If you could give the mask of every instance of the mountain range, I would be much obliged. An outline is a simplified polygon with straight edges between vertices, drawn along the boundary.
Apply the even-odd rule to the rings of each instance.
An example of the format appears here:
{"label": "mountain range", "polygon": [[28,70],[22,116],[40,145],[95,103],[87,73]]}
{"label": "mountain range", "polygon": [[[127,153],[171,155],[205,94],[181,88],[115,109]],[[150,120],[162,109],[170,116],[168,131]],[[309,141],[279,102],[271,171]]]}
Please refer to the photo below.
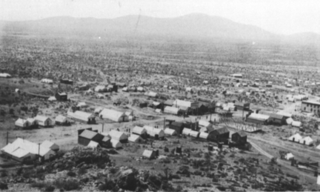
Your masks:
{"label": "mountain range", "polygon": [[0,21],[0,30],[3,33],[50,34],[71,35],[100,36],[109,35],[138,35],[178,37],[195,38],[208,39],[206,38],[225,39],[230,39],[250,41],[280,41],[304,43],[320,43],[320,34],[312,33],[305,33],[290,35],[285,35],[275,34],[255,26],[238,23],[221,17],[204,15],[205,14],[192,14],[174,18],[157,18],[145,16],[135,15],[126,16],[112,19],[82,18],[64,17],[65,16],[48,18],[39,20],[19,21]]}

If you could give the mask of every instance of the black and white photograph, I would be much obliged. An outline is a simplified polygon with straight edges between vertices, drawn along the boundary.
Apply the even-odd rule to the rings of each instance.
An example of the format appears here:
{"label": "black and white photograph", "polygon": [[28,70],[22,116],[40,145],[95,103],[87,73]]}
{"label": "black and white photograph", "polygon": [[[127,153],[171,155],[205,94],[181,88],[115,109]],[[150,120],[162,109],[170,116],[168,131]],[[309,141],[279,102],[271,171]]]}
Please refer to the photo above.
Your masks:
{"label": "black and white photograph", "polygon": [[109,191],[114,192],[218,192],[279,191],[320,191],[320,0],[0,0],[0,191],[19,192]]}

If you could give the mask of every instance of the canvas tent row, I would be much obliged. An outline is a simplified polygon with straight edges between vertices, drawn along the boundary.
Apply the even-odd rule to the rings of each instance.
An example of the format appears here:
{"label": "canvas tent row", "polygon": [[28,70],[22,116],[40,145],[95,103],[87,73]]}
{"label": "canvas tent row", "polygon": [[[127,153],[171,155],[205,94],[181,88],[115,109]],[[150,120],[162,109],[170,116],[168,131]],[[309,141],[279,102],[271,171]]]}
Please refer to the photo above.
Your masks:
{"label": "canvas tent row", "polygon": [[104,109],[99,113],[99,117],[104,119],[108,119],[116,122],[123,122],[128,121],[128,117],[126,116],[124,112],[120,112],[112,109]]}
{"label": "canvas tent row", "polygon": [[310,136],[306,136],[308,137],[305,137],[302,139],[300,141],[301,144],[308,145],[308,146],[312,144],[313,144],[313,140]]}

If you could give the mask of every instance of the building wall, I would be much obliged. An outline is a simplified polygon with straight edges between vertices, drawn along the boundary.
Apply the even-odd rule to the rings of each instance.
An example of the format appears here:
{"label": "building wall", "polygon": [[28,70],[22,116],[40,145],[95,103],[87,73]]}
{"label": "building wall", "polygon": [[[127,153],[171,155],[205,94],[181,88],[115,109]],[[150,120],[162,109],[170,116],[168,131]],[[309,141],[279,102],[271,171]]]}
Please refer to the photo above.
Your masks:
{"label": "building wall", "polygon": [[320,105],[305,103],[302,102],[301,106],[301,110],[303,111],[316,113],[320,113]]}
{"label": "building wall", "polygon": [[83,137],[80,137],[79,135],[78,140],[78,144],[80,144],[86,146],[89,144],[90,141],[91,140]]}

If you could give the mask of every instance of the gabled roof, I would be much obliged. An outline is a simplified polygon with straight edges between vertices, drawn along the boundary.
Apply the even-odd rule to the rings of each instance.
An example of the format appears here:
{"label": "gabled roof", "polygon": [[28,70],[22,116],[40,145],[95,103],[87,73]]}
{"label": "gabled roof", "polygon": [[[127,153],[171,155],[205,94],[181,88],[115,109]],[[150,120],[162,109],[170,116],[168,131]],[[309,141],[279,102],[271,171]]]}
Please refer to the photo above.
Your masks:
{"label": "gabled roof", "polygon": [[246,133],[242,131],[240,131],[233,134],[237,134],[241,137],[247,137]]}
{"label": "gabled roof", "polygon": [[59,149],[59,146],[56,144],[50,141],[46,140],[41,143],[41,147],[44,147],[52,149],[52,150]]}
{"label": "gabled roof", "polygon": [[136,126],[132,129],[132,133],[135,133],[140,135],[146,133],[147,131],[142,127]]}
{"label": "gabled roof", "polygon": [[102,114],[103,118],[110,119],[110,120],[115,121],[117,122],[121,120],[120,118],[124,116],[125,115],[124,112],[120,112],[112,109],[103,109],[99,114],[100,117]]}
{"label": "gabled roof", "polygon": [[149,150],[146,149],[146,151],[145,149],[142,155],[144,157],[151,158],[154,152],[155,151]]}
{"label": "gabled roof", "polygon": [[141,139],[139,135],[132,134],[131,136],[130,134],[130,138],[129,136],[128,141],[135,142],[139,140],[140,139]]}
{"label": "gabled roof", "polygon": [[115,130],[111,130],[108,134],[111,138],[115,140],[120,140],[118,141],[123,140],[124,140],[128,138],[128,136],[123,132],[122,132]]}
{"label": "gabled roof", "polygon": [[35,118],[36,121],[44,122],[48,119],[50,118],[45,116],[39,115],[38,114]]}
{"label": "gabled roof", "polygon": [[66,117],[62,115],[58,115],[55,119],[56,122],[66,122],[67,121],[67,117]]}
{"label": "gabled roof", "polygon": [[83,138],[91,139],[95,137],[95,136],[99,133],[88,130],[84,130],[80,135],[80,137],[85,137]]}
{"label": "gabled roof", "polygon": [[92,117],[94,116],[90,113],[85,112],[81,111],[76,111],[73,113],[69,111],[68,112],[68,116],[74,118],[85,121],[89,121],[87,120]]}
{"label": "gabled roof", "polygon": [[218,133],[218,134],[222,134],[229,133],[229,130],[226,128],[221,128],[213,130],[214,131]]}

